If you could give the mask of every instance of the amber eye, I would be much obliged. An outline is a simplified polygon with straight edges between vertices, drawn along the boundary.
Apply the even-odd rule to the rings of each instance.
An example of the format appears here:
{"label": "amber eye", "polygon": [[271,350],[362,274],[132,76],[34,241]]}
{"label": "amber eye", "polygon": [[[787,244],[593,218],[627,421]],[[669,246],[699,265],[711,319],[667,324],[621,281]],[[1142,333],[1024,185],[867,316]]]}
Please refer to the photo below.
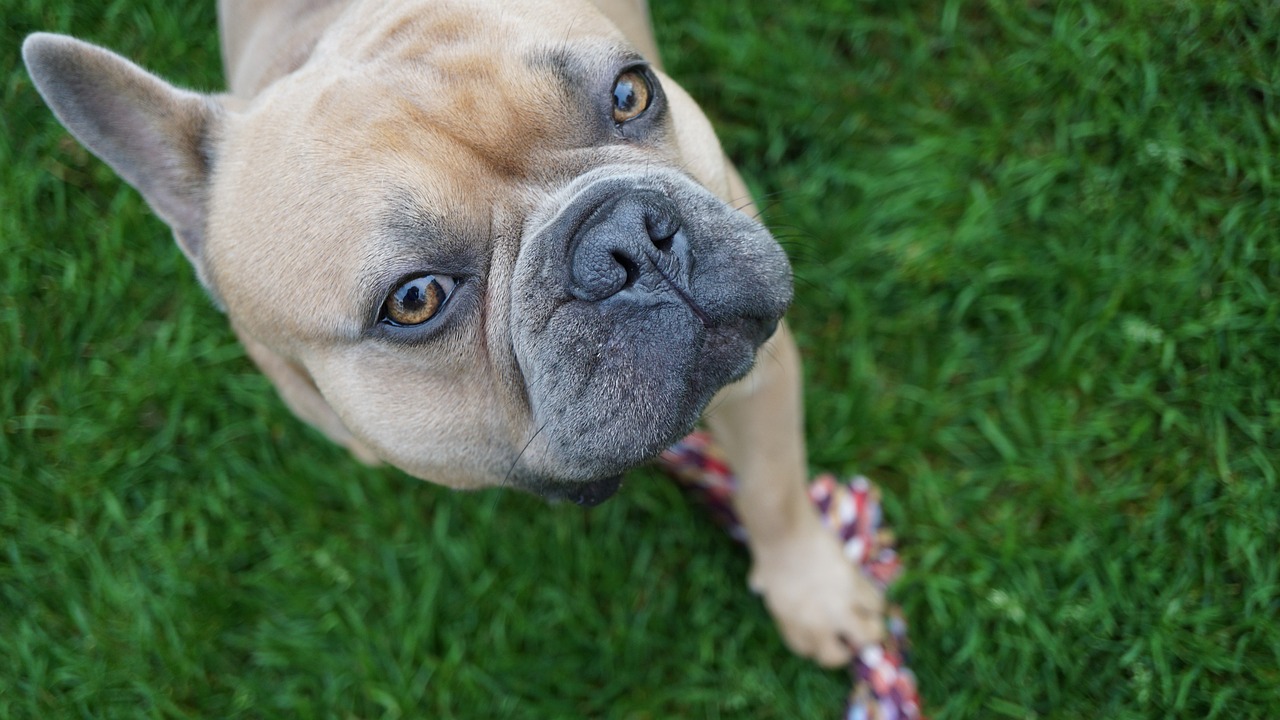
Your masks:
{"label": "amber eye", "polygon": [[624,123],[641,115],[648,107],[652,98],[651,88],[647,77],[641,72],[637,70],[629,70],[619,75],[614,84],[612,92],[613,98],[613,119],[618,123]]}
{"label": "amber eye", "polygon": [[384,302],[381,319],[394,326],[413,326],[422,324],[433,318],[440,310],[447,300],[455,285],[455,280],[445,276],[422,275],[411,279],[400,285]]}

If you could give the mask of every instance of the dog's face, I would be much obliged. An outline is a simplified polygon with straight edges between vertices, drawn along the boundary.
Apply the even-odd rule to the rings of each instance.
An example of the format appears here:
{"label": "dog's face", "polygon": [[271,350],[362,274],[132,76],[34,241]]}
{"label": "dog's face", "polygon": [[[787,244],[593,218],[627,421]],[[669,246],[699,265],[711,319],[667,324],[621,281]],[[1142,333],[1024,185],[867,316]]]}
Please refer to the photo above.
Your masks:
{"label": "dog's face", "polygon": [[351,434],[383,459],[416,476],[459,488],[508,483],[549,495],[592,501],[608,496],[623,471],[642,462],[690,429],[716,390],[746,373],[791,299],[790,272],[785,256],[763,226],[726,204],[722,155],[708,124],[683,91],[643,62],[599,14],[560,3],[515,12],[498,3],[414,8],[407,3],[351,14],[323,38],[307,64],[243,106],[213,111],[202,132],[201,149],[211,165],[203,191],[198,243],[186,243],[187,253],[241,335],[272,350],[312,384]]}

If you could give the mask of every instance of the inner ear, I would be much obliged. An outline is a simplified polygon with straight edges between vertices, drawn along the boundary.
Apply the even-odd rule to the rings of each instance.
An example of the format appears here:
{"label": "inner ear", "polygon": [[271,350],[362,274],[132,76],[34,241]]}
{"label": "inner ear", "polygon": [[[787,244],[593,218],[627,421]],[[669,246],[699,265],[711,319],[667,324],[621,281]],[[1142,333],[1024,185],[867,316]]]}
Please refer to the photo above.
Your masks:
{"label": "inner ear", "polygon": [[205,280],[201,259],[215,142],[226,114],[219,102],[206,95],[179,89],[111,51],[67,36],[37,32],[26,39],[22,49],[24,61],[38,91],[57,117],[75,137],[141,193],[155,212],[171,227],[179,245]]}

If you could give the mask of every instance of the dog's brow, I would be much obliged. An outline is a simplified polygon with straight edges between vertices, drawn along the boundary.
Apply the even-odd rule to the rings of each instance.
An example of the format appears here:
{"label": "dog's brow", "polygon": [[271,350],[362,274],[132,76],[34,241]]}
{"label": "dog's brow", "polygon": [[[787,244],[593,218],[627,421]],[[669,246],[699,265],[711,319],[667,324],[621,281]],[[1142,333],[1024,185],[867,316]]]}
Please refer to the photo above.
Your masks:
{"label": "dog's brow", "polygon": [[551,50],[533,55],[529,64],[536,69],[541,68],[549,69],[563,85],[569,88],[573,88],[577,79],[581,77],[580,68],[574,67],[579,65],[574,55],[566,50]]}
{"label": "dog's brow", "polygon": [[473,252],[464,233],[451,232],[444,217],[433,211],[413,192],[402,189],[392,193],[382,217],[373,231],[381,236],[361,263],[358,287],[367,295],[363,304],[373,307],[379,306],[393,283],[407,274],[424,271],[462,275],[475,270]]}
{"label": "dog's brow", "polygon": [[398,237],[416,237],[441,235],[444,222],[441,216],[428,210],[425,204],[410,191],[403,188],[392,193],[384,222],[385,226]]}
{"label": "dog's brow", "polygon": [[536,53],[530,57],[529,64],[535,68],[544,68],[550,70],[567,90],[574,92],[593,85],[592,79],[627,67],[645,62],[644,58],[633,50],[621,48],[614,48],[601,52],[588,55],[563,48],[556,48]]}

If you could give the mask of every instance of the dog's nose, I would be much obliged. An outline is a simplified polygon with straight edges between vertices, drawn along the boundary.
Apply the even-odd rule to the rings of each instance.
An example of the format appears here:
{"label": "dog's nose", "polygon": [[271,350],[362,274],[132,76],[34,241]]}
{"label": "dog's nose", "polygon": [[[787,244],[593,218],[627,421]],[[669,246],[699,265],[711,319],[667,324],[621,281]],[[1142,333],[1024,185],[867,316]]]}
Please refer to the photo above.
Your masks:
{"label": "dog's nose", "polygon": [[633,189],[611,196],[593,210],[580,227],[570,244],[570,292],[579,299],[595,302],[601,301],[635,285],[642,276],[656,272],[661,274],[675,261],[682,265],[687,244],[676,242],[681,226],[681,218],[675,202],[662,193],[647,189]]}

